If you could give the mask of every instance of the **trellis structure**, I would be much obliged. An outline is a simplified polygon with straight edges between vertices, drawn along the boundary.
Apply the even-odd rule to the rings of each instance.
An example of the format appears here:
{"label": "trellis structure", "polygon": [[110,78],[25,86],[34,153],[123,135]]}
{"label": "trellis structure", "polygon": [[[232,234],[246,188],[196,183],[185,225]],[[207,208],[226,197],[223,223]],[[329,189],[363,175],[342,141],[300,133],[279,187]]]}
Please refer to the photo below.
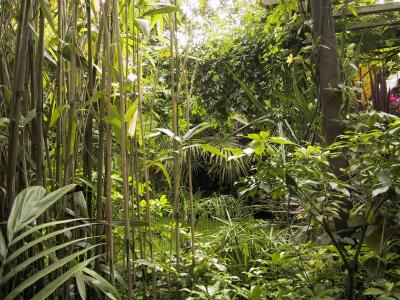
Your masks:
{"label": "trellis structure", "polygon": [[352,18],[360,16],[377,15],[385,13],[390,12],[400,11],[400,2],[391,2],[387,3],[384,3],[365,6],[355,7],[351,12],[348,8],[334,15],[337,25],[337,31],[346,30],[359,30],[375,28],[385,26],[395,26],[400,25],[400,20],[386,20],[368,21],[364,22],[354,23],[347,27],[345,27],[338,23],[338,19],[345,17]]}

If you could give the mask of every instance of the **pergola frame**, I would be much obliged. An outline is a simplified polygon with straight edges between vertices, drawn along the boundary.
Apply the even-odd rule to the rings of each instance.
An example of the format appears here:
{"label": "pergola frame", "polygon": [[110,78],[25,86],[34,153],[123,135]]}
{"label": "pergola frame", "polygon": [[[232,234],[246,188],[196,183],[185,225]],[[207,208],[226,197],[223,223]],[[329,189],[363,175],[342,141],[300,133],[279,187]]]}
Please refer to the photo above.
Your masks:
{"label": "pergola frame", "polygon": [[[388,12],[400,11],[400,2],[389,2],[387,3],[375,4],[371,5],[355,7],[355,12],[356,10],[358,16],[367,15],[373,15],[380,14]],[[345,30],[353,31],[358,30],[369,29],[386,26],[395,26],[400,25],[400,21],[391,21],[384,20],[380,21],[371,21],[362,23],[354,24],[348,27],[344,27],[339,24],[336,27],[338,32]],[[347,17],[351,18],[356,16],[350,11],[346,9],[341,12],[334,15],[334,19],[338,20],[343,17]],[[282,2],[282,0],[261,0],[261,5],[266,8],[272,7]],[[309,0],[312,1],[317,1],[315,0]]]}
{"label": "pergola frame", "polygon": [[[368,15],[375,15],[385,13],[387,12],[400,11],[400,2],[389,2],[391,3],[386,3],[370,5],[366,6],[355,7],[355,11],[357,12],[357,16]],[[337,25],[337,31],[350,30],[350,31],[354,30],[358,30],[369,29],[386,26],[395,26],[400,25],[400,21],[380,20],[382,21],[371,21],[357,24],[353,24],[348,27]],[[339,18],[346,17],[357,17],[351,12],[346,10],[333,16],[337,21]]]}

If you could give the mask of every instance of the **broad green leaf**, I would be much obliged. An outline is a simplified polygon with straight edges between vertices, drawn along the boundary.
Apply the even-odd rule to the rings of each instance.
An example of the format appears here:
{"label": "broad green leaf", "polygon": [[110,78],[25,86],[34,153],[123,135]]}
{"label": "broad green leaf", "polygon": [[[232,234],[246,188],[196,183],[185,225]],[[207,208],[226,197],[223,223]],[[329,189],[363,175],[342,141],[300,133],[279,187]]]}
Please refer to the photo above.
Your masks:
{"label": "broad green leaf", "polygon": [[9,119],[7,118],[0,118],[0,127],[5,127],[9,125]]}
{"label": "broad green leaf", "polygon": [[[114,274],[115,278],[125,290],[128,290],[128,286],[127,283],[121,274],[116,270],[114,270]],[[101,271],[109,275],[110,275],[110,270],[109,266],[105,265],[106,264],[101,264]]]}
{"label": "broad green leaf", "polygon": [[349,5],[348,8],[351,13],[355,16],[357,17],[358,15],[357,9],[353,6]]}
{"label": "broad green leaf", "polygon": [[388,191],[389,190],[389,186],[384,186],[373,190],[372,193],[372,198],[373,198]]}
{"label": "broad green leaf", "polygon": [[[110,283],[97,273],[94,271],[88,268],[83,268],[83,272],[89,275],[88,277],[92,277],[93,278],[92,283],[94,284],[106,294],[110,299],[118,300],[122,299],[115,287],[110,284]],[[99,283],[101,284],[97,284],[97,282]]]}
{"label": "broad green leaf", "polygon": [[293,145],[294,143],[282,137],[272,137],[268,140],[272,143],[274,143],[284,145]]}
{"label": "broad green leaf", "polygon": [[109,124],[114,125],[116,127],[120,130],[121,128],[121,123],[120,119],[119,119],[115,117],[104,117],[104,121]]}
{"label": "broad green leaf", "polygon": [[23,222],[16,227],[14,233],[19,231],[35,220],[44,212],[51,206],[63,197],[69,193],[70,193],[76,189],[77,185],[71,184],[54,191],[41,199],[34,199],[33,203],[29,203],[25,202],[23,206],[24,218]]}
{"label": "broad green leaf", "polygon": [[16,197],[10,213],[9,218],[7,222],[7,230],[8,240],[11,241],[14,235],[18,230],[22,229],[22,224],[29,220],[31,216],[30,212],[38,205],[38,201],[46,195],[46,189],[40,186],[33,186],[25,189],[19,193]]}
{"label": "broad green leaf", "polygon": [[349,217],[347,221],[347,225],[350,227],[356,227],[361,226],[364,222],[364,217],[362,215],[358,214],[357,215],[351,216]]}
{"label": "broad green leaf", "polygon": [[164,128],[155,128],[162,133],[163,133],[174,139],[179,142],[181,142],[181,141],[180,137],[174,134],[171,130]]}
{"label": "broad green leaf", "polygon": [[391,178],[390,173],[388,169],[382,169],[379,173],[378,178],[379,182],[384,185],[390,185],[391,183]]}
{"label": "broad green leaf", "polygon": [[147,11],[142,15],[144,16],[149,16],[161,14],[172,13],[181,11],[179,9],[179,8],[171,4],[165,3],[161,3],[153,5],[155,6],[159,6],[155,8]]}
{"label": "broad green leaf", "polygon": [[129,107],[126,112],[125,117],[125,121],[128,122],[131,120],[133,114],[134,114],[138,107],[139,100],[138,99],[134,101]]}
{"label": "broad green leaf", "polygon": [[29,111],[26,116],[21,116],[20,124],[23,128],[24,127],[32,121],[36,116],[36,109],[33,109]]}
{"label": "broad green leaf", "polygon": [[363,293],[363,295],[368,295],[375,296],[379,295],[384,294],[384,291],[381,290],[377,288],[370,288],[366,289]]}

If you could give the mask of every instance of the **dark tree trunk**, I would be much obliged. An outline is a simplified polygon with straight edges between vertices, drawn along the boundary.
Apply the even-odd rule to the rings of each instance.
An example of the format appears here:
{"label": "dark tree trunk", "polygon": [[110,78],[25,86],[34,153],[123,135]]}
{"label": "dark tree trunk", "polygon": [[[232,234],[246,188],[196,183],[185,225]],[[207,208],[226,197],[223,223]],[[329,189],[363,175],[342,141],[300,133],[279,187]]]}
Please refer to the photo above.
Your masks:
{"label": "dark tree trunk", "polygon": [[320,100],[322,103],[324,122],[323,128],[325,137],[327,144],[332,144],[340,133],[340,127],[339,120],[341,104],[340,94],[337,89],[340,81],[340,77],[339,60],[337,52],[337,40],[335,34],[335,25],[332,13],[332,5],[331,0],[311,0],[311,10],[313,22],[313,28],[314,38],[317,42],[317,69]]}

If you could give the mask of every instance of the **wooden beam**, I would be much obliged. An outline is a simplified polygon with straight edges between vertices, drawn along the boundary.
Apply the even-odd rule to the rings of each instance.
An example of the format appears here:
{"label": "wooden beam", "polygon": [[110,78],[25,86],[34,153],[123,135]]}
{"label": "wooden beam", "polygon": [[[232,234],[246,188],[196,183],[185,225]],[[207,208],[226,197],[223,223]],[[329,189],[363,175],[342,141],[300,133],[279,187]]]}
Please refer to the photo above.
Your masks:
{"label": "wooden beam", "polygon": [[336,26],[336,30],[337,32],[348,31],[353,31],[369,29],[387,26],[396,26],[400,25],[400,21],[373,21],[369,22],[364,22],[360,23],[350,24],[346,27],[345,26],[341,24],[337,24]]}
{"label": "wooden beam", "polygon": [[[355,7],[356,10],[358,15],[364,15],[377,14],[394,11],[400,11],[400,2],[389,2],[391,3],[386,3],[370,5],[366,6]],[[346,10],[346,11],[341,12],[334,15],[334,18],[338,18],[346,16],[349,17],[355,17],[353,13],[350,11]]]}

